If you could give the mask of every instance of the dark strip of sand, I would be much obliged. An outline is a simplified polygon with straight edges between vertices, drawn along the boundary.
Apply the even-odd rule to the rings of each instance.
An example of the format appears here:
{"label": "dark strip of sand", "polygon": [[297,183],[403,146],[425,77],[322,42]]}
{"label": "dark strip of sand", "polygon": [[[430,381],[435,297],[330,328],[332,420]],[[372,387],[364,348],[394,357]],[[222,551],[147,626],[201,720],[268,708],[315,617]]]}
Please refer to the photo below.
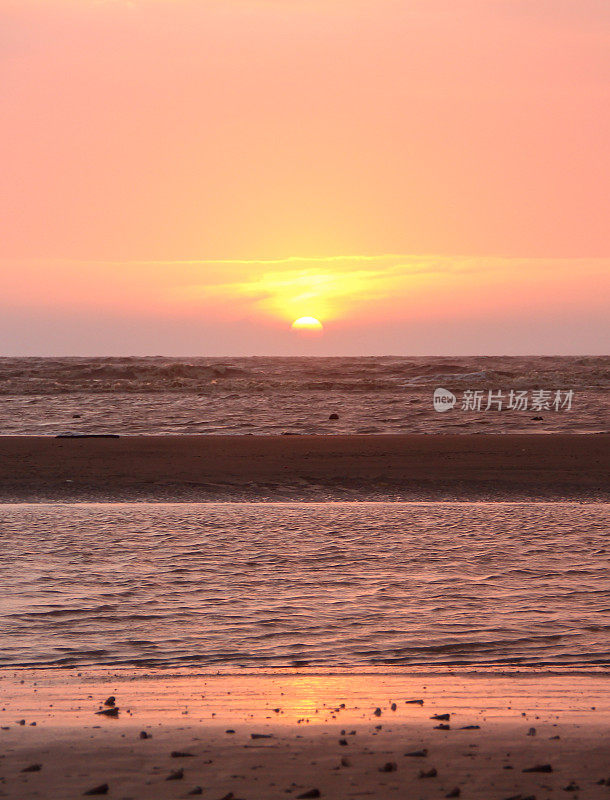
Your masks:
{"label": "dark strip of sand", "polygon": [[572,435],[503,435],[204,436],[133,436],[116,439],[80,439],[41,437],[0,437],[0,501],[38,501],[77,500],[81,501],[160,500],[170,501],[243,500],[459,499],[464,500],[610,500],[610,434]]}

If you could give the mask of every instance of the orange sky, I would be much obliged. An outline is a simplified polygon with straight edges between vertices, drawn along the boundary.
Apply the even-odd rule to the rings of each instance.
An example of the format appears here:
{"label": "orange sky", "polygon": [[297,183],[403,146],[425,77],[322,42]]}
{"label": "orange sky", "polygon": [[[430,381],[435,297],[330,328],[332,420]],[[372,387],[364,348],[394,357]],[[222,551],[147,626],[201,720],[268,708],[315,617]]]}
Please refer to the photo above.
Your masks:
{"label": "orange sky", "polygon": [[[610,4],[601,0],[185,0],[0,0],[0,153],[0,332],[3,354],[244,354],[308,352],[425,354],[460,353],[607,353],[610,336],[610,252],[608,231],[610,170]],[[289,322],[304,315],[320,316],[326,331],[315,343],[296,341]]]}

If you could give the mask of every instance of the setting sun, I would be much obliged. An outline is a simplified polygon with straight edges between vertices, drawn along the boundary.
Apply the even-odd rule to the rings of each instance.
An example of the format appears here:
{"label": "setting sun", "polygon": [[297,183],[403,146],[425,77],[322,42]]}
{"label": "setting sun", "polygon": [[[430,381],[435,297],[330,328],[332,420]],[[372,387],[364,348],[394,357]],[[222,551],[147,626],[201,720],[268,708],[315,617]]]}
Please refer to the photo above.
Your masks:
{"label": "setting sun", "polygon": [[298,331],[317,332],[323,332],[323,324],[317,319],[310,316],[305,316],[297,319],[292,323],[291,328]]}

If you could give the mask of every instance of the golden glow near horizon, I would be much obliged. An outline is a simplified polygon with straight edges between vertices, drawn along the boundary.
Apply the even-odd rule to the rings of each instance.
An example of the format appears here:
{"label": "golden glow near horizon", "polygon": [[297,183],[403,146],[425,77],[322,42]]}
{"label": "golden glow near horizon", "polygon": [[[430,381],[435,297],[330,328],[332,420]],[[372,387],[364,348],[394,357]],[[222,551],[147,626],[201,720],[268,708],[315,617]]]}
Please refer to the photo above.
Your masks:
{"label": "golden glow near horizon", "polygon": [[323,324],[317,319],[310,316],[304,316],[297,319],[292,323],[291,328],[298,331],[317,332],[323,332]]}
{"label": "golden glow near horizon", "polygon": [[183,295],[192,298],[217,296],[219,302],[228,301],[249,307],[262,317],[268,319],[284,320],[290,324],[304,317],[309,317],[315,320],[335,320],[355,313],[355,307],[364,298],[369,298],[377,294],[371,284],[377,283],[379,272],[377,259],[353,257],[291,258],[271,262],[276,268],[269,272],[266,262],[249,261],[218,264],[229,271],[233,267],[240,274],[236,279],[218,283],[214,286],[183,286]]}

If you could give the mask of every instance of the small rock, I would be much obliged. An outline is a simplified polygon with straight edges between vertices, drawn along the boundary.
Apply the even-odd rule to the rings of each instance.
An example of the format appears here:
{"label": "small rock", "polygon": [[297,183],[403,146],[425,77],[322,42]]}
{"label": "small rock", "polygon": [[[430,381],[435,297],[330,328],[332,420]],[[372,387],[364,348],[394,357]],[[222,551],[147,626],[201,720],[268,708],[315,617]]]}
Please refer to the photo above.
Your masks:
{"label": "small rock", "polygon": [[147,739],[152,738],[152,734],[150,734],[145,731],[141,731],[139,735],[139,738],[143,740]]}
{"label": "small rock", "polygon": [[380,717],[382,713],[381,708],[377,707],[373,712],[375,716]]}
{"label": "small rock", "polygon": [[340,739],[339,741],[339,745],[342,746],[348,746],[348,743],[346,739]]}
{"label": "small rock", "polygon": [[105,709],[95,712],[96,715],[101,715],[106,716],[112,718],[118,718],[119,714],[119,707],[113,707],[111,708]]}
{"label": "small rock", "polygon": [[331,413],[329,416],[329,420],[337,420],[339,419],[339,415],[336,413]]}
{"label": "small rock", "polygon": [[444,713],[442,714],[435,714],[430,717],[430,719],[441,721],[449,721],[450,719],[450,714],[448,713]]}
{"label": "small rock", "polygon": [[407,757],[427,757],[429,751],[425,748],[423,749],[409,752],[404,754]]}
{"label": "small rock", "polygon": [[195,786],[194,788],[190,790],[187,794],[188,796],[201,795],[203,792],[202,787],[198,786]]}
{"label": "small rock", "polygon": [[552,766],[549,764],[544,764],[540,765],[536,765],[532,767],[521,770],[525,773],[549,773],[553,772]]}
{"label": "small rock", "polygon": [[432,778],[437,777],[437,770],[434,768],[428,771],[425,771],[421,770],[418,776],[420,779],[427,778]]}
{"label": "small rock", "polygon": [[450,730],[450,726],[451,725],[442,723],[434,727],[434,729],[441,730]]}
{"label": "small rock", "polygon": [[316,788],[307,791],[297,796],[297,800],[306,800],[310,798],[317,798],[321,797],[321,792]]}
{"label": "small rock", "polygon": [[33,764],[29,766],[22,769],[21,772],[25,773],[36,772],[40,771],[42,769],[42,765],[40,764]]}
{"label": "small rock", "polygon": [[572,780],[567,786],[563,787],[564,792],[565,791],[575,791],[579,790],[580,787],[576,784],[574,780]]}
{"label": "small rock", "polygon": [[391,710],[395,712],[397,709],[397,705],[396,703],[392,703],[390,707],[391,709]]}
{"label": "small rock", "polygon": [[397,766],[396,762],[386,762],[383,766],[379,768],[380,773],[381,772],[393,772],[397,770]]}
{"label": "small rock", "polygon": [[468,725],[460,727],[460,730],[471,730],[480,729],[480,726],[478,725]]}
{"label": "small rock", "polygon": [[99,785],[88,790],[83,793],[84,796],[104,795],[108,793],[109,789],[109,785],[106,783]]}
{"label": "small rock", "polygon": [[170,755],[173,758],[179,758],[194,757],[194,755],[188,752],[178,751],[172,751]]}
{"label": "small rock", "polygon": [[259,739],[268,739],[273,738],[273,734],[267,734],[251,733],[250,735],[252,740]]}
{"label": "small rock", "polygon": [[445,795],[446,798],[455,798],[460,796],[461,792],[460,788],[458,787],[454,787],[450,792]]}
{"label": "small rock", "polygon": [[342,767],[350,767],[351,765],[351,763],[348,758],[344,757],[342,757],[340,762]]}
{"label": "small rock", "polygon": [[410,699],[412,700],[407,700],[406,699],[405,704],[417,704],[423,707],[424,701],[425,700],[421,699]]}
{"label": "small rock", "polygon": [[172,770],[168,776],[166,777],[166,781],[175,780],[182,780],[184,777],[184,770],[181,768],[177,770]]}
{"label": "small rock", "polygon": [[116,703],[116,698],[113,696],[109,696],[104,702],[104,706],[114,707]]}
{"label": "small rock", "polygon": [[531,727],[526,735],[529,736],[535,736],[536,734],[536,729],[533,727]]}

